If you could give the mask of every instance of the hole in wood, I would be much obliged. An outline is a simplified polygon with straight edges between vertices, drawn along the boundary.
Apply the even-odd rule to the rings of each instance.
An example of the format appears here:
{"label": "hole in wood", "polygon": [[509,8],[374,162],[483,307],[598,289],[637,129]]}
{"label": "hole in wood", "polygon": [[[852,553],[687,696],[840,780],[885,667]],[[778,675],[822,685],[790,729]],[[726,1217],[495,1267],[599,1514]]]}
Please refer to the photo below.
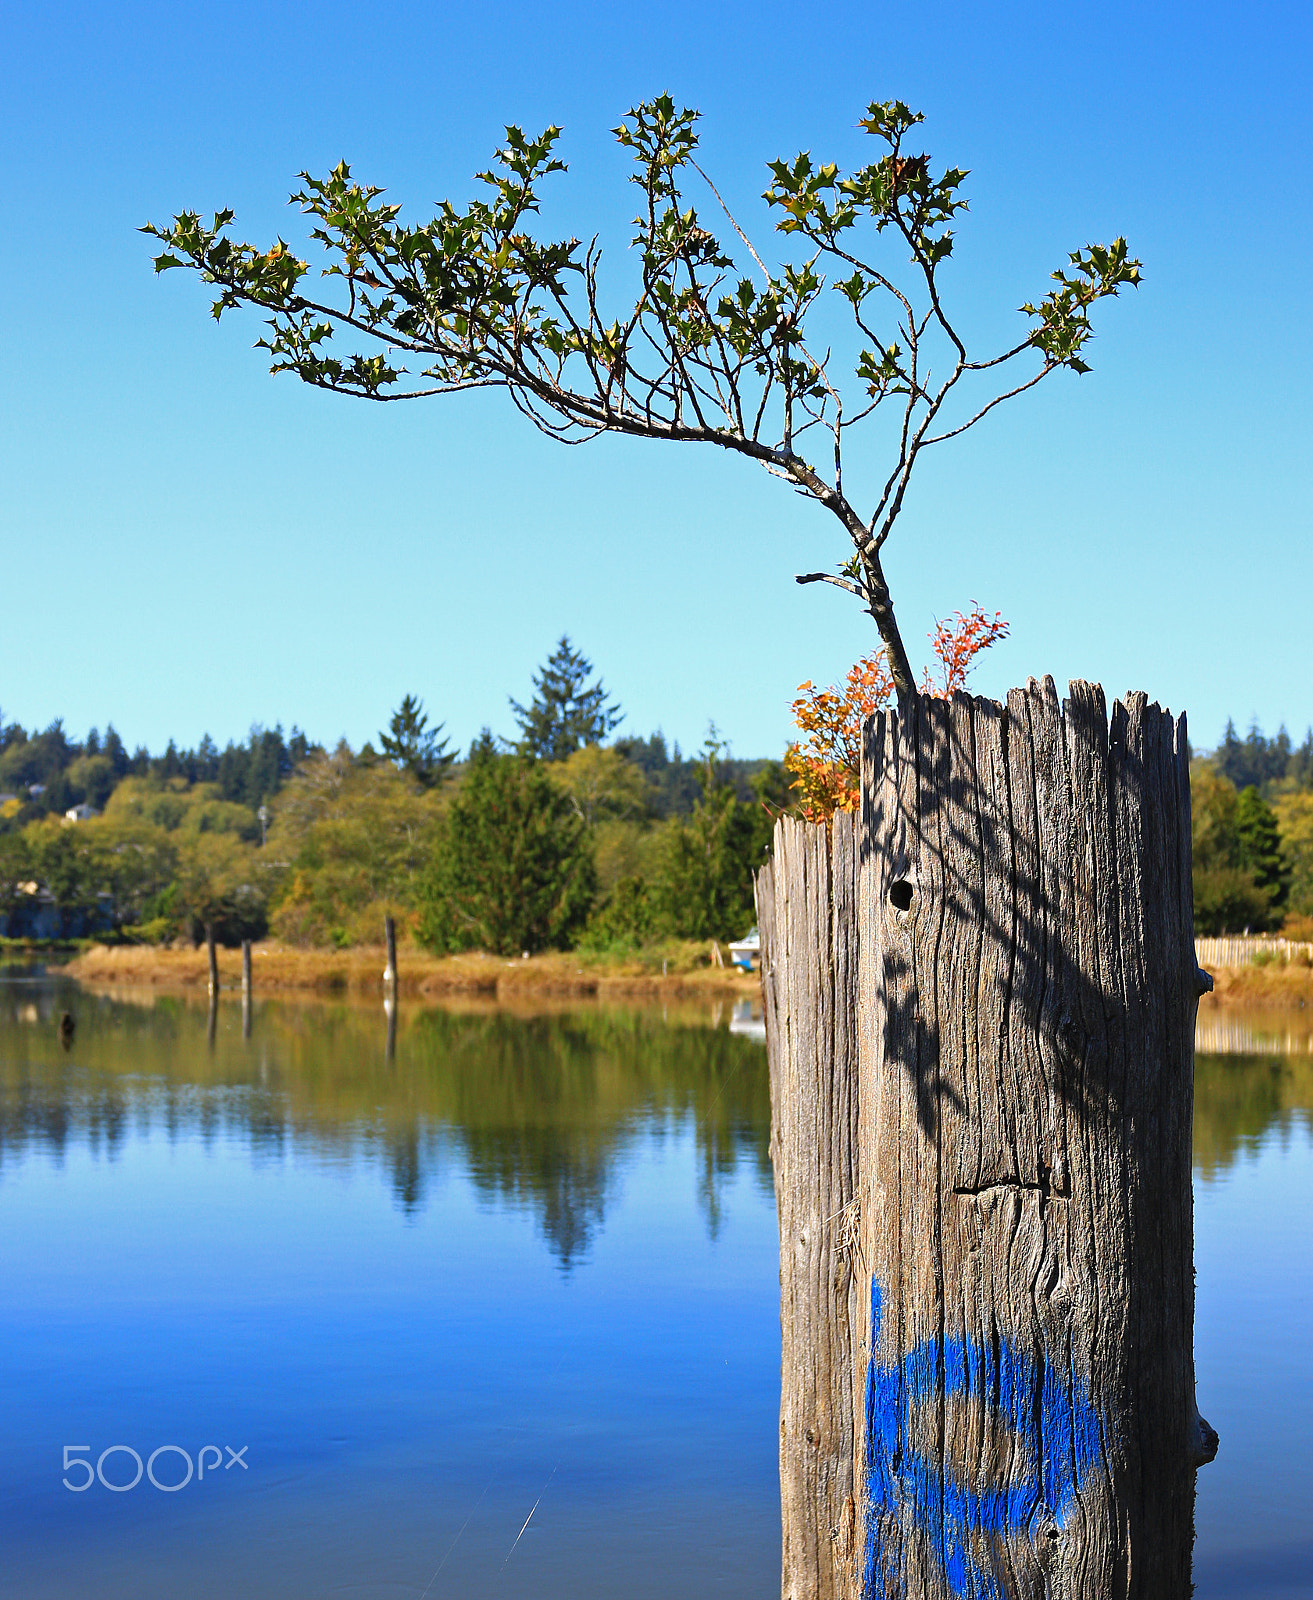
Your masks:
{"label": "hole in wood", "polygon": [[913,898],[914,890],[913,884],[909,880],[899,879],[892,883],[889,890],[889,899],[896,909],[903,912],[910,910]]}

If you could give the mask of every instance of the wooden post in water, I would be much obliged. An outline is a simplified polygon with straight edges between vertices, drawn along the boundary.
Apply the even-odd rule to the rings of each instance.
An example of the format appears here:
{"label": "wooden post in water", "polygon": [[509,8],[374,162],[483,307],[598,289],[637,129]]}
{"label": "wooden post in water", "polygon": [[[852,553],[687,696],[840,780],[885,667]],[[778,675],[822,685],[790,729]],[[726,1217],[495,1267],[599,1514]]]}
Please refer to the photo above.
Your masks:
{"label": "wooden post in water", "polygon": [[387,964],[383,975],[385,990],[384,1000],[387,1022],[385,1058],[389,1064],[395,1059],[397,1019],[399,992],[395,926],[391,913],[385,915],[385,939],[387,954]]}
{"label": "wooden post in water", "polygon": [[208,1000],[207,1043],[212,1049],[216,1041],[219,982],[215,933],[212,923],[206,923],[205,931],[208,961]]}
{"label": "wooden post in water", "polygon": [[242,1013],[243,1039],[249,1038],[251,1033],[252,983],[252,941],[245,938],[242,942]]}
{"label": "wooden post in water", "polygon": [[[1061,1595],[1066,1600],[1185,1600],[1189,1594],[1195,1471],[1218,1443],[1194,1405],[1191,1150],[1193,1019],[1203,980],[1194,961],[1186,726],[1132,694],[1107,717],[1099,688],[1075,682],[1061,707],[1051,681],[1032,682],[1000,705],[962,695],[876,716],[867,731],[853,914],[841,819],[832,835],[782,821],[759,895],[782,1243],[784,1594],[912,1600]],[[851,1426],[854,1534],[833,1511],[844,1474],[845,1426]],[[855,1044],[856,1085],[845,1092],[839,1063]],[[856,1027],[836,999],[842,988],[857,995]],[[847,1397],[841,1385],[844,1336],[853,1355]],[[856,1104],[856,1139],[845,1145],[847,1104]],[[790,1557],[816,1550],[814,1572]]]}

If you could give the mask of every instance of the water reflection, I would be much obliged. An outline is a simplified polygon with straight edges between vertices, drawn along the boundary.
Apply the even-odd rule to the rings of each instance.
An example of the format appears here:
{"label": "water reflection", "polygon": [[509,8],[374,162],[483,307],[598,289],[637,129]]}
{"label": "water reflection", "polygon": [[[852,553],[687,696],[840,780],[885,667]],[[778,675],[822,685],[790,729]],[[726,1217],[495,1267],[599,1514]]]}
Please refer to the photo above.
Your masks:
{"label": "water reflection", "polygon": [[1196,1038],[1193,1158],[1196,1177],[1211,1182],[1226,1173],[1244,1156],[1255,1153],[1269,1136],[1300,1128],[1313,1133],[1313,1020],[1300,1015],[1229,1012],[1202,1013]]}
{"label": "water reflection", "polygon": [[[522,1600],[657,1600],[689,1592],[752,1600],[778,1579],[779,1533],[775,1446],[779,1364],[777,1242],[768,1161],[769,1103],[763,1046],[700,1012],[681,1017],[597,1009],[522,1017],[492,1011],[309,1005],[221,996],[210,1050],[207,1002],[2,983],[0,990],[0,1374],[5,1375],[5,1450],[0,1466],[1,1589],[35,1600],[185,1593],[196,1600],[330,1593]],[[217,1473],[177,1494],[69,1490],[63,1452],[68,1441],[137,1449],[249,1446],[250,1473]],[[76,1015],[73,1048],[58,1044],[60,1010]]]}
{"label": "water reflection", "polygon": [[1196,1307],[1195,1340],[1198,1388],[1202,1409],[1222,1436],[1219,1456],[1198,1477],[1194,1578],[1196,1600],[1255,1600],[1309,1593],[1308,1505],[1313,1502],[1313,1395],[1307,1381],[1307,1352],[1313,1337],[1313,1286],[1304,1267],[1313,1226],[1313,1058],[1309,1018],[1299,1013],[1249,1014],[1219,1009],[1202,1013],[1196,1043],[1194,1146]]}
{"label": "water reflection", "polygon": [[[682,1017],[604,1008],[525,1017],[490,1008],[455,1011],[399,1007],[384,1015],[362,1005],[222,1001],[217,1008],[172,996],[134,997],[9,986],[0,991],[0,1026],[9,1025],[0,1059],[0,1169],[39,1148],[61,1159],[72,1142],[114,1159],[130,1130],[164,1129],[169,1140],[239,1138],[260,1160],[283,1159],[291,1148],[314,1150],[324,1160],[368,1159],[387,1175],[398,1207],[412,1218],[424,1209],[429,1181],[453,1154],[485,1198],[530,1208],[559,1263],[568,1270],[586,1255],[604,1220],[621,1158],[636,1142],[691,1118],[699,1159],[699,1201],[712,1237],[720,1225],[723,1182],[745,1163],[769,1189],[769,1094],[761,1042],[695,1011]],[[67,1054],[56,1047],[55,1020],[66,1007],[78,1015],[77,1047]]]}
{"label": "water reflection", "polygon": [[[767,1592],[778,1576],[778,1313],[767,1072],[750,1016],[565,1009],[553,1014],[296,1004],[222,997],[209,1050],[207,1000],[86,993],[53,985],[0,983],[0,1199],[6,1204],[0,1370],[23,1377],[7,1389],[7,1457],[0,1468],[0,1538],[13,1591],[40,1600],[78,1593],[241,1595],[394,1591],[451,1600],[477,1593],[641,1600],[702,1591],[740,1600]],[[1307,1506],[1313,1491],[1307,1352],[1313,1333],[1307,1242],[1313,1223],[1313,1050],[1301,1019],[1225,1015],[1197,1040],[1195,1113],[1197,1349],[1201,1403],[1222,1434],[1222,1455],[1200,1477],[1195,1575],[1199,1600],[1300,1592],[1308,1577]],[[171,1499],[69,1495],[55,1469],[66,1439],[198,1442],[230,1429],[259,1469],[189,1534],[175,1526]],[[547,1483],[548,1497],[508,1563],[508,1552]],[[71,1049],[59,1045],[61,1011],[77,1018]]]}

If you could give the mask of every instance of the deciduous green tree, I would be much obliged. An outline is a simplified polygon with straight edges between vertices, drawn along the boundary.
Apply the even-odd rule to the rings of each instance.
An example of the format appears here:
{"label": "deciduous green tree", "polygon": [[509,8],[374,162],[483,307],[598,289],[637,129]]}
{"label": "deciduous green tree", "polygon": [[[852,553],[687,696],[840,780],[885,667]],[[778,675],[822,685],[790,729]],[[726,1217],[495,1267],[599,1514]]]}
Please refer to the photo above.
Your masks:
{"label": "deciduous green tree", "polygon": [[198,945],[208,927],[213,927],[218,943],[233,946],[245,939],[262,937],[267,928],[268,885],[260,852],[231,833],[197,832],[179,836],[178,857],[170,908],[182,928]]}
{"label": "deciduous green tree", "polygon": [[1313,917],[1313,792],[1299,789],[1278,797],[1273,806],[1280,832],[1280,848],[1283,872],[1289,887],[1288,905],[1291,912],[1302,917]]}
{"label": "deciduous green tree", "polygon": [[636,821],[647,817],[650,809],[649,785],[641,769],[614,748],[591,743],[574,752],[553,770],[553,779],[571,799],[579,816],[590,828],[608,820]]}
{"label": "deciduous green tree", "polygon": [[690,817],[671,819],[665,826],[657,871],[650,889],[654,926],[660,931],[682,938],[730,940],[742,936],[754,922],[752,873],[762,862],[769,831],[755,825],[754,808],[739,802],[732,787],[722,781],[716,768],[720,747],[713,734],[705,748],[701,775],[703,792]]}
{"label": "deciduous green tree", "polygon": [[[1276,823],[1255,790],[1248,789],[1243,811],[1235,786],[1207,761],[1196,761],[1191,768],[1194,913],[1196,933],[1207,935],[1268,928],[1275,922],[1279,888],[1279,859],[1274,861],[1271,845]],[[1254,864],[1261,861],[1262,880]],[[1242,818],[1246,832],[1242,841]]]}
{"label": "deciduous green tree", "polygon": [[60,935],[67,938],[92,932],[102,907],[101,894],[109,890],[109,867],[104,837],[93,825],[70,825],[60,818],[50,817],[25,829],[32,875],[53,897],[61,920]]}
{"label": "deciduous green tree", "polygon": [[22,886],[32,881],[32,867],[29,844],[23,832],[0,833],[0,928],[7,928],[8,920],[20,905],[23,894]]}
{"label": "deciduous green tree", "polygon": [[419,884],[430,854],[434,827],[442,805],[439,790],[419,788],[391,764],[359,761],[344,744],[331,754],[319,753],[306,760],[276,799],[266,854],[287,868],[271,919],[275,933],[291,942],[308,945],[378,943],[386,912],[402,921],[412,918],[418,903]]}

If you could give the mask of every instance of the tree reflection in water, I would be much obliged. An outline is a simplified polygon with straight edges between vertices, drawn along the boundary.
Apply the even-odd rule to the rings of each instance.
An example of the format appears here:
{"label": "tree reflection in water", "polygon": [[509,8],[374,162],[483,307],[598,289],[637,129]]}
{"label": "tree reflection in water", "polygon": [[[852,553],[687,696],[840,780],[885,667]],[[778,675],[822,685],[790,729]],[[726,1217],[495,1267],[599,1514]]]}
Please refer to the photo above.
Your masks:
{"label": "tree reflection in water", "polygon": [[[712,1235],[717,1231],[723,1182],[746,1162],[769,1188],[769,1093],[763,1045],[712,1025],[705,1009],[675,1015],[597,1006],[528,1017],[490,1008],[468,1010],[400,1008],[395,1058],[388,1061],[382,1011],[351,1005],[255,1001],[250,1037],[244,1037],[239,1002],[221,1003],[214,1049],[206,1049],[206,1004],[169,996],[133,997],[14,985],[0,995],[0,1166],[39,1148],[59,1157],[73,1143],[113,1159],[129,1130],[160,1128],[172,1142],[195,1133],[205,1142],[238,1138],[261,1164],[307,1148],[329,1163],[369,1160],[389,1176],[396,1202],[407,1216],[423,1211],[427,1186],[446,1161],[457,1160],[486,1199],[529,1208],[563,1270],[578,1264],[601,1229],[626,1151],[638,1140],[692,1119],[700,1164],[698,1200]],[[79,1016],[77,1043],[69,1054],[58,1049],[52,1020],[66,1006]]]}

